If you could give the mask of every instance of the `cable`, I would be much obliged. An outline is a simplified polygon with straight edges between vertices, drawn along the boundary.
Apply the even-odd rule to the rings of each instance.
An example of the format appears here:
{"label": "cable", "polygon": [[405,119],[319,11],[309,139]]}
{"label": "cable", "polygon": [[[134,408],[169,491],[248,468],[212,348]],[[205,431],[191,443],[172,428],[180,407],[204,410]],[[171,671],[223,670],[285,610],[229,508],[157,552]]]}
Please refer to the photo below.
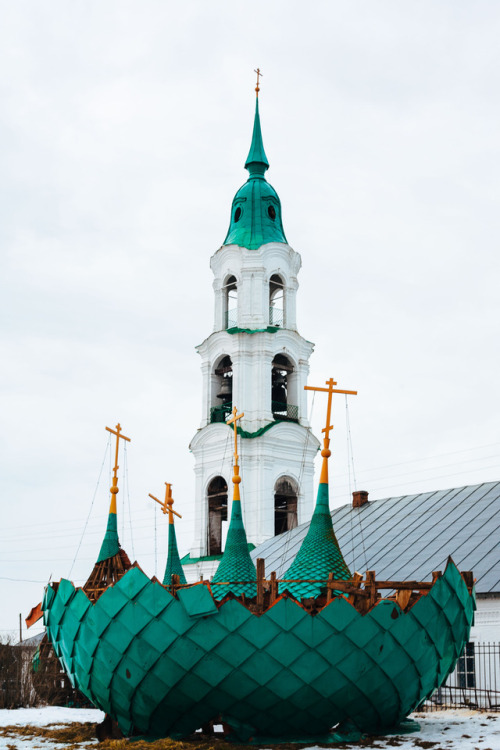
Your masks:
{"label": "cable", "polygon": [[[129,489],[128,466],[128,455],[126,441],[125,440],[124,453],[124,483],[126,491],[127,498],[128,504],[129,522],[130,530],[130,538],[133,558],[135,559],[134,539],[133,534],[133,530],[131,508]],[[122,514],[125,515],[125,512]]]}
{"label": "cable", "polygon": [[102,473],[104,465],[106,459],[106,455],[110,447],[111,434],[108,439],[103,459],[96,486],[89,511],[79,543],[76,552],[70,569],[68,575],[68,579],[69,579],[75,563],[83,540],[93,507],[99,486]]}

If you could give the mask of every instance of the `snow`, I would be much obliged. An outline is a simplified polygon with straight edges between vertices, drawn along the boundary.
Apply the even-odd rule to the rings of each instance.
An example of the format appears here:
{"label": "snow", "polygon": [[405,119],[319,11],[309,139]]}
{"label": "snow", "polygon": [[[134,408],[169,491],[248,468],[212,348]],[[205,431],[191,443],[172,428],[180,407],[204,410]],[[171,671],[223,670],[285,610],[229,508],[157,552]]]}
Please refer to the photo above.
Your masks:
{"label": "snow", "polygon": [[80,709],[52,706],[35,708],[25,708],[8,710],[6,709],[0,710],[0,727],[15,725],[18,726],[46,726],[50,724],[63,724],[93,722],[102,722],[105,716],[104,712],[97,709]]}
{"label": "snow", "polygon": [[[420,732],[409,735],[374,738],[370,747],[388,750],[396,746],[401,750],[414,750],[424,747],[433,750],[500,750],[500,713],[483,713],[466,710],[449,710],[415,715],[411,716],[422,726]],[[64,725],[79,722],[100,722],[104,717],[103,712],[95,709],[77,709],[58,707],[44,707],[12,710],[0,710],[0,727],[13,726],[46,726],[50,724]],[[61,750],[61,743],[45,740],[38,736],[0,736],[0,750],[14,749],[21,750],[32,750],[36,747],[45,750]],[[356,744],[352,743],[346,747],[354,748]],[[82,746],[89,746],[87,741]]]}

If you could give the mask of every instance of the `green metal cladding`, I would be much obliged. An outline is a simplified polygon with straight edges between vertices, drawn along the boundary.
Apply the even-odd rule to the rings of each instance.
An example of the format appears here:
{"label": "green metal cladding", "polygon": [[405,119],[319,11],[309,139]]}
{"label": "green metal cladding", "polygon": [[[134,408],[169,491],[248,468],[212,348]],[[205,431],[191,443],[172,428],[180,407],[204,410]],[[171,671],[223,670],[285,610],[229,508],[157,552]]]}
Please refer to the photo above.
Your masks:
{"label": "green metal cladding", "polygon": [[223,245],[235,244],[251,250],[258,249],[261,245],[271,242],[287,243],[283,228],[281,214],[281,204],[275,189],[265,180],[265,173],[269,165],[264,149],[262,138],[258,102],[257,98],[252,141],[249,154],[245,166],[249,173],[248,181],[237,192],[232,202],[230,225]]}
{"label": "green metal cladding", "polygon": [[[255,597],[257,592],[256,581],[256,568],[251,558],[242,516],[241,501],[233,499],[232,503],[231,518],[226,540],[224,552],[221,561],[213,578],[213,595],[215,599],[220,600],[230,593],[238,596],[243,594],[248,597]],[[230,585],[221,585],[228,582]]]}
{"label": "green metal cladding", "polygon": [[176,538],[175,527],[173,523],[169,523],[168,544],[168,553],[167,560],[163,582],[164,585],[170,585],[173,574],[179,575],[179,584],[186,584],[186,579],[180,559]]}
{"label": "green metal cladding", "polygon": [[110,510],[108,517],[107,527],[98,558],[97,557],[97,562],[101,562],[112,557],[118,553],[120,549],[117,527],[117,517],[116,512],[111,512]]}
{"label": "green metal cladding", "polygon": [[314,617],[293,599],[283,595],[261,615],[254,614],[235,598],[216,604],[207,585],[201,583],[179,591],[177,599],[158,582],[152,581],[135,566],[93,604],[67,579],[46,588],[43,609],[48,636],[72,683],[96,705],[116,719],[125,735],[134,732],[155,737],[187,735],[215,717],[222,716],[242,741],[251,737],[298,738],[327,733],[333,725],[354,727],[363,732],[382,732],[398,724],[448,677],[468,639],[475,603],[453,562],[427,593],[404,613],[394,601],[382,600],[363,616],[343,597],[336,597]]}
{"label": "green metal cladding", "polygon": [[333,572],[335,579],[350,580],[352,576],[345,562],[334,532],[329,505],[329,485],[321,482],[318,486],[317,501],[307,534],[293,563],[284,575],[284,579],[293,582],[280,584],[280,593],[287,591],[298,599],[319,596],[330,573]]}

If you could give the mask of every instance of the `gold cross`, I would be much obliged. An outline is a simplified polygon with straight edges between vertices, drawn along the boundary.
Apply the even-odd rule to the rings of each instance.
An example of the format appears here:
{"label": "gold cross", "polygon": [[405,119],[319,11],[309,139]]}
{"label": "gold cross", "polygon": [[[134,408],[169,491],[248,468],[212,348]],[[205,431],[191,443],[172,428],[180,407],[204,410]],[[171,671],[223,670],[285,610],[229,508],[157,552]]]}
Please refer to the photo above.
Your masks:
{"label": "gold cross", "polygon": [[234,424],[234,453],[235,465],[238,465],[237,440],[237,421],[244,417],[244,412],[238,415],[236,406],[235,405],[232,412],[233,416],[227,422],[228,425]]}
{"label": "gold cross", "polygon": [[166,487],[165,498],[163,503],[150,493],[149,492],[149,497],[156,501],[161,506],[163,514],[169,513],[169,524],[174,524],[173,514],[180,518],[183,518],[180,514],[173,510],[173,505],[174,501],[172,495],[172,484],[165,482]]}
{"label": "gold cross", "polygon": [[322,431],[325,433],[325,440],[329,440],[329,432],[333,429],[333,425],[330,425],[331,416],[332,394],[336,393],[353,395],[357,395],[357,391],[334,389],[333,386],[338,384],[331,378],[326,382],[327,388],[321,387],[304,386],[304,390],[308,390],[322,392],[328,392],[328,398],[326,424]]}
{"label": "gold cross", "polygon": [[263,77],[263,75],[260,71],[260,68],[258,68],[253,71],[257,74],[257,81],[255,90],[256,92],[257,98],[260,90],[259,83],[259,78],[262,77]]}
{"label": "gold cross", "polygon": [[[116,426],[115,431],[107,426],[105,429],[116,436],[115,463],[113,470],[112,488],[111,486],[110,491],[115,497],[119,490],[117,485],[118,479],[117,480],[118,463],[119,441],[120,438],[130,443],[131,439],[121,434],[121,425],[118,423]],[[116,513],[116,507],[114,511]]]}

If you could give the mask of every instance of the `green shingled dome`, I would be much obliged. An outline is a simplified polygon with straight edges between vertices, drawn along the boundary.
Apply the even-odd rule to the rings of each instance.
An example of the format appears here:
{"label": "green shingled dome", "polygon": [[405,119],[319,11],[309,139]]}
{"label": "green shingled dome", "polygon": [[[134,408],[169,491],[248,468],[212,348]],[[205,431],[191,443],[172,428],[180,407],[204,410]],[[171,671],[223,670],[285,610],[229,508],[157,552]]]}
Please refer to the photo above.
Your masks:
{"label": "green shingled dome", "polygon": [[[340,550],[334,531],[329,506],[329,484],[319,484],[316,506],[311,521],[308,532],[293,563],[284,575],[284,580],[297,580],[304,579],[325,581],[332,571],[336,579],[347,580],[352,577]],[[280,593],[286,590],[298,599],[318,596],[325,584],[317,583],[297,583],[280,584]]]}
{"label": "green shingled dome", "polygon": [[[241,502],[233,499],[231,517],[223,556],[212,582],[214,584],[212,590],[214,599],[219,600],[230,592],[237,596],[244,594],[249,597],[256,596],[256,569],[251,559],[241,512]],[[235,582],[228,586],[214,585],[218,583]]]}
{"label": "green shingled dome", "polygon": [[264,149],[262,138],[257,98],[252,142],[245,166],[249,173],[248,181],[240,188],[233,199],[230,224],[224,245],[235,244],[252,250],[257,249],[262,245],[271,242],[287,243],[283,228],[281,214],[281,203],[275,190],[266,180],[264,175],[269,165]]}
{"label": "green shingled dome", "polygon": [[180,583],[182,584],[186,584],[186,579],[180,559],[176,538],[175,527],[173,523],[169,523],[168,546],[168,554],[165,572],[163,580],[163,585],[170,585],[172,575],[175,574],[179,575]]}
{"label": "green shingled dome", "polygon": [[110,512],[108,516],[108,521],[105,536],[103,540],[97,562],[101,562],[114,556],[119,552],[120,548],[117,529],[117,514]]}

